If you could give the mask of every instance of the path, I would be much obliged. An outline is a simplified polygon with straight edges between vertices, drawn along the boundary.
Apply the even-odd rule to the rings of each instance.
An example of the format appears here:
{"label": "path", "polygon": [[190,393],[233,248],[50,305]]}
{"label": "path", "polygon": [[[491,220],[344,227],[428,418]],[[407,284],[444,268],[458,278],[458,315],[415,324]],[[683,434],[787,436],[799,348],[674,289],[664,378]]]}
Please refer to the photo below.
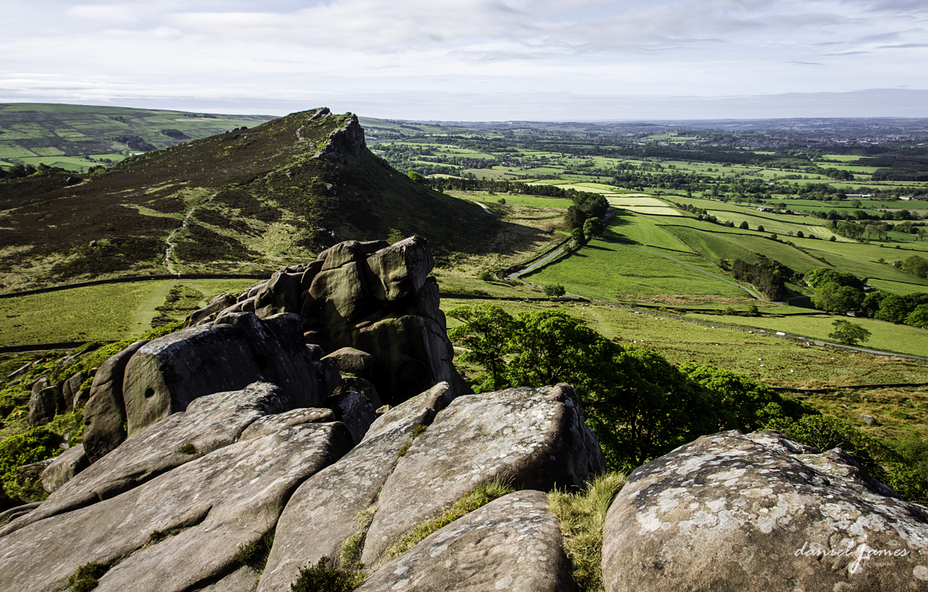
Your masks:
{"label": "path", "polygon": [[166,239],[165,262],[165,266],[169,273],[175,275],[179,273],[175,269],[172,262],[172,258],[175,247],[173,240],[177,233],[182,231],[187,228],[188,222],[197,208],[201,205],[210,202],[219,192],[212,194],[203,201],[193,205],[186,214],[180,226],[171,232]]}

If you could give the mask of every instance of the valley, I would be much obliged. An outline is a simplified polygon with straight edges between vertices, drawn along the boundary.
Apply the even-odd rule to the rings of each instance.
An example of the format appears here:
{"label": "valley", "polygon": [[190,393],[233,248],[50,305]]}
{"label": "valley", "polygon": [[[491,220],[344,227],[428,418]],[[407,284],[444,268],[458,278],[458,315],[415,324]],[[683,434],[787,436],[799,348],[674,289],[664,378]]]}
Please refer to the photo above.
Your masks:
{"label": "valley", "polygon": [[[20,350],[47,344],[132,340],[154,324],[179,320],[217,294],[237,294],[255,282],[232,274],[266,277],[283,267],[310,262],[319,251],[339,240],[399,239],[416,233],[426,237],[435,251],[442,310],[493,303],[514,314],[532,310],[563,310],[618,344],[652,349],[672,364],[710,364],[762,382],[880,438],[928,437],[928,332],[917,314],[928,285],[917,259],[927,258],[926,228],[928,180],[923,179],[926,132],[923,122],[849,120],[809,129],[810,122],[779,123],[718,123],[721,129],[694,129],[692,122],[654,124],[429,124],[352,118],[314,110],[137,156],[67,186],[65,180],[79,170],[47,169],[0,183],[0,347]],[[856,310],[837,312],[816,307],[823,296],[803,276],[824,267],[862,281]],[[870,333],[860,348],[884,352],[879,356],[838,345],[833,336],[837,320],[847,320]],[[600,228],[586,233],[578,204],[607,203],[613,213]],[[875,292],[906,309],[891,322],[880,310],[880,301],[866,314],[862,308]],[[0,353],[0,370],[6,375],[42,353]],[[67,289],[68,285],[94,279],[150,276],[160,279]],[[172,274],[213,274],[211,279],[163,279]],[[23,297],[19,291],[52,287],[65,289]],[[760,269],[778,281],[776,298],[766,294],[772,288]],[[471,378],[483,370],[464,364],[461,371]],[[19,419],[4,428],[11,434],[23,428]],[[449,329],[460,323],[449,315]]]}

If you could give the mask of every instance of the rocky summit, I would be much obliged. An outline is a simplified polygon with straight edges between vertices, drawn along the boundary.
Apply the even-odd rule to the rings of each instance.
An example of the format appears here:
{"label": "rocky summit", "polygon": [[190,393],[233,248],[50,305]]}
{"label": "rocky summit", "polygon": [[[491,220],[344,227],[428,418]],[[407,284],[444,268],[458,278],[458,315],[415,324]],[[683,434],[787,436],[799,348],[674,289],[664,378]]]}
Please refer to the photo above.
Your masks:
{"label": "rocky summit", "polygon": [[[220,592],[286,592],[313,573],[340,566],[357,591],[568,591],[577,589],[559,521],[549,509],[547,491],[579,488],[605,468],[605,459],[572,387],[565,384],[473,394],[455,370],[435,282],[429,276],[433,259],[427,240],[415,236],[396,243],[347,241],[322,252],[315,261],[282,270],[238,296],[225,295],[189,317],[186,329],[126,348],[96,370],[85,410],[85,441],[41,468],[47,500],[0,514],[0,590],[31,592],[76,589],[81,576],[99,591]],[[928,590],[928,508],[904,502],[839,449],[822,453],[768,432],[705,436],[635,470],[609,510],[603,531],[602,571],[606,590]],[[496,487],[499,493],[454,515],[454,509],[477,490]],[[38,396],[62,386],[42,383],[34,392]]]}

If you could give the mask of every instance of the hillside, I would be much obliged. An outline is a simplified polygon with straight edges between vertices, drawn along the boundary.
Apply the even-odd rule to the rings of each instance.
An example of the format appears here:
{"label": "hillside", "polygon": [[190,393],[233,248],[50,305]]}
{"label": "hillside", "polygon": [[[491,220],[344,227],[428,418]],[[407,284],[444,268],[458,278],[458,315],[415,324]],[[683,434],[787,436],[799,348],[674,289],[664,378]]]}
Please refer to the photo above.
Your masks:
{"label": "hillside", "polygon": [[0,105],[0,166],[29,165],[37,167],[43,165],[82,172],[94,166],[110,166],[136,153],[159,149],[243,127],[251,127],[272,119],[272,116],[252,115],[229,115],[99,106],[56,104],[10,103]]}
{"label": "hillside", "polygon": [[60,170],[0,183],[0,290],[6,291],[106,277],[171,273],[258,273],[306,260],[308,254],[340,240],[354,238],[363,240],[419,233],[436,245],[439,256],[450,251],[480,252],[485,234],[500,231],[500,223],[477,205],[436,192],[400,174],[366,148],[364,133],[353,114],[335,115],[324,108],[280,118],[248,130],[239,129],[130,158],[112,168],[81,177]]}

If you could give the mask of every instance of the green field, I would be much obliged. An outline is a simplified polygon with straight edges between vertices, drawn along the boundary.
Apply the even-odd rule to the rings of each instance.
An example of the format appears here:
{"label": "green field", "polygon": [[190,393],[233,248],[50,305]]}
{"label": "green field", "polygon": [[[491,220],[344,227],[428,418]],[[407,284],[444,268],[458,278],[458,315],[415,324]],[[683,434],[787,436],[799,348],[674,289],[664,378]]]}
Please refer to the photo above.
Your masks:
{"label": "green field", "polygon": [[563,284],[569,293],[601,300],[614,301],[618,296],[624,300],[663,295],[677,295],[682,294],[698,296],[715,295],[722,297],[745,297],[744,291],[712,276],[712,266],[695,254],[683,252],[674,252],[670,254],[676,261],[650,250],[618,245],[598,240],[594,240],[563,260],[533,273],[522,276],[521,279],[537,284]]}
{"label": "green field", "polygon": [[19,164],[37,166],[44,165],[82,172],[93,166],[110,166],[133,154],[163,148],[193,139],[202,138],[242,127],[251,127],[274,118],[267,116],[196,114],[171,111],[71,105],[10,103],[0,105],[0,159],[8,166]]}
{"label": "green field", "polygon": [[205,296],[201,304],[205,306],[208,299],[222,293],[236,293],[253,284],[255,280],[162,280],[89,286],[40,294],[0,299],[0,347],[18,346],[53,343],[98,341],[117,341],[135,336],[151,328],[152,319],[158,315],[157,307],[165,304],[165,298],[174,286],[180,284],[196,289]]}

